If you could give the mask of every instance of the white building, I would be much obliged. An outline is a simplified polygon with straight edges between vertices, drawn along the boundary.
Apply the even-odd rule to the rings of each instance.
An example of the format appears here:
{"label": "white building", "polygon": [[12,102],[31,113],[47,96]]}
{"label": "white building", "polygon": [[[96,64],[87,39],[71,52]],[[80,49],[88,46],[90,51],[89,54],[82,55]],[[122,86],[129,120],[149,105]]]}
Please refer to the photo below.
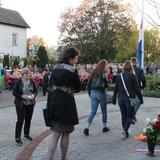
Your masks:
{"label": "white building", "polygon": [[31,28],[29,26],[18,12],[0,7],[0,57],[2,57],[5,55],[9,54],[10,56],[14,56],[25,57],[27,54],[27,28]]}

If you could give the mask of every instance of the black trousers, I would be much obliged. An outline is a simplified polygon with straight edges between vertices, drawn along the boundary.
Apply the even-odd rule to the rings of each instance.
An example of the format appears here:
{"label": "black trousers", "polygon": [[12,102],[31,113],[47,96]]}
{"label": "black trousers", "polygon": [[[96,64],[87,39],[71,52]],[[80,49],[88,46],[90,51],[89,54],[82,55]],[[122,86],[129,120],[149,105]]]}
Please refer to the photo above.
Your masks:
{"label": "black trousers", "polygon": [[48,84],[43,84],[43,95],[46,95],[46,93],[48,90]]}
{"label": "black trousers", "polygon": [[[18,106],[16,106],[17,119],[15,131],[15,137],[16,139],[21,137],[21,133],[23,125],[23,122],[24,124],[24,135],[29,135],[30,131],[30,126],[33,113],[34,107],[33,105],[29,105],[29,106],[22,105],[22,106],[21,108],[18,104]],[[24,122],[25,121],[25,124]]]}

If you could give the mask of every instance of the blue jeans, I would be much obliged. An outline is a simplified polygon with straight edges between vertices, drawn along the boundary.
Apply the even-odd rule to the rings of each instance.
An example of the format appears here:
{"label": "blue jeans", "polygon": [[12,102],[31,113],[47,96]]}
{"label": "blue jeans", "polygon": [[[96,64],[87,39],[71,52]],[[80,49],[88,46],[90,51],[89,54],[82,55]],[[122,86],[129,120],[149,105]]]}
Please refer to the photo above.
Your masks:
{"label": "blue jeans", "polygon": [[140,103],[138,99],[136,102],[132,107],[132,119],[134,119],[139,108],[141,104]]}
{"label": "blue jeans", "polygon": [[102,119],[103,123],[107,124],[105,123],[107,123],[107,99],[105,91],[97,90],[91,90],[91,95],[90,93],[91,101],[91,112],[88,118],[88,123],[91,124],[93,119],[96,114],[98,107],[99,103],[101,107],[102,116]]}
{"label": "blue jeans", "polygon": [[139,101],[137,104],[137,105],[134,106],[134,116],[135,116],[141,104],[140,103]]}
{"label": "blue jeans", "polygon": [[133,113],[132,107],[131,107],[129,98],[127,97],[118,97],[118,103],[120,108],[122,119],[122,126],[124,131],[128,131],[129,127],[130,127]]}

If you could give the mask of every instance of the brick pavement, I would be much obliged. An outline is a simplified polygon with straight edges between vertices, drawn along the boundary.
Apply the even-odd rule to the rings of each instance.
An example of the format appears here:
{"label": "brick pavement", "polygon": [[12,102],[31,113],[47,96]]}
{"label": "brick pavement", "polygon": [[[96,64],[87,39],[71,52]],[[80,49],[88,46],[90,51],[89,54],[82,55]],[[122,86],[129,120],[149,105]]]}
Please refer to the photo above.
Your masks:
{"label": "brick pavement", "polygon": [[[145,153],[136,152],[136,149],[144,149],[148,148],[146,142],[140,142],[133,139],[133,136],[142,133],[142,129],[145,127],[145,117],[149,116],[152,117],[157,114],[158,108],[153,108],[155,109],[151,110],[148,108],[142,108],[138,117],[139,121],[140,119],[143,121],[141,122],[137,122],[136,126],[132,125],[130,131],[131,136],[128,140],[124,141],[121,138],[121,128],[120,115],[119,111],[116,111],[110,110],[108,116],[110,123],[109,121],[109,126],[111,130],[107,133],[102,133],[101,114],[97,115],[90,130],[90,136],[87,137],[83,135],[83,130],[85,126],[86,122],[86,118],[81,119],[80,121],[80,125],[76,127],[76,129],[71,136],[71,138],[68,155],[69,159],[70,160],[118,160],[145,160],[152,159],[152,158],[146,156]],[[42,160],[47,159],[47,154],[48,144],[49,138],[51,135],[45,139],[41,142],[32,155],[31,160]],[[61,144],[58,144],[58,148],[55,155],[55,160],[60,160],[60,150],[59,145]],[[160,160],[160,153],[156,153],[158,154],[154,159],[156,160]],[[142,118],[141,116],[143,112],[144,117]],[[156,149],[160,149],[159,145]]]}
{"label": "brick pavement", "polygon": [[[136,125],[132,125],[130,131],[131,137],[126,141],[122,141],[120,136],[121,128],[120,115],[118,106],[114,106],[111,104],[108,105],[108,124],[111,130],[107,133],[102,133],[101,117],[100,113],[96,116],[90,131],[91,136],[85,137],[83,134],[83,130],[85,126],[86,122],[86,115],[88,115],[90,111],[90,102],[88,97],[86,94],[76,95],[76,99],[78,106],[78,111],[81,118],[80,123],[76,128],[75,132],[71,135],[71,139],[68,154],[69,160],[117,160],[115,159],[124,160],[142,160],[153,159],[145,156],[145,153],[136,152],[136,149],[142,149],[146,147],[146,143],[140,142],[133,139],[133,136],[141,133],[143,128],[146,126],[145,121],[146,117],[154,118],[159,112],[159,105],[160,99],[154,98],[145,98],[145,105],[143,105],[139,111],[138,118],[139,120]],[[0,160],[16,160],[19,155],[21,155],[20,160],[25,160],[26,157],[31,160],[47,160],[47,152],[49,136],[49,132],[48,134],[42,136],[42,134],[48,132],[44,124],[42,113],[42,109],[46,104],[45,100],[37,103],[34,111],[31,129],[31,134],[34,139],[32,143],[30,143],[22,138],[24,143],[22,147],[16,146],[14,140],[14,131],[16,116],[14,107],[8,107],[0,109],[0,115],[1,119],[0,124]],[[60,150],[58,146],[55,157],[55,160],[60,160]],[[157,153],[158,155],[154,160],[160,160],[159,153]],[[97,111],[100,112],[100,110]]]}

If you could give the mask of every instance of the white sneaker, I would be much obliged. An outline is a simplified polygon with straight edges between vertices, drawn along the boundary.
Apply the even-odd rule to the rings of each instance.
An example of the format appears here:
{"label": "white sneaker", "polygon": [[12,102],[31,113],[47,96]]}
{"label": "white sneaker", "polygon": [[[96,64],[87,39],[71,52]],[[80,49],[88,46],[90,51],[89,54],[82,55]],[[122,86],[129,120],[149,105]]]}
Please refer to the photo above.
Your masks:
{"label": "white sneaker", "polygon": [[121,136],[122,140],[126,140],[127,138],[126,132],[124,130],[121,134]]}

